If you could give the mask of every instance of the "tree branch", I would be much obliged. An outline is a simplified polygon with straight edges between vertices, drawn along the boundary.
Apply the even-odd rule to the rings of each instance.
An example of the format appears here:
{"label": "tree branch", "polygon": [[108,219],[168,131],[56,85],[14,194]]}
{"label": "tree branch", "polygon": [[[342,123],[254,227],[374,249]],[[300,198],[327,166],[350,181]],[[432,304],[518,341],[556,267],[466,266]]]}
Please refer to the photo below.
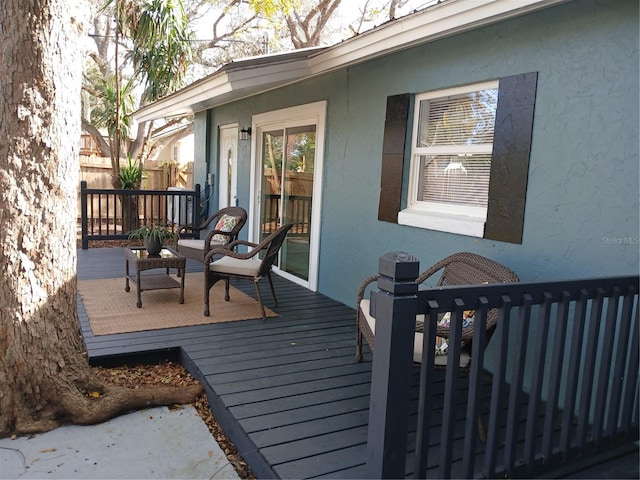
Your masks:
{"label": "tree branch", "polygon": [[92,124],[86,119],[82,117],[81,122],[81,126],[82,130],[91,135],[95,137],[98,147],[102,153],[104,157],[110,157],[110,151],[111,151],[109,143],[104,139],[100,131]]}

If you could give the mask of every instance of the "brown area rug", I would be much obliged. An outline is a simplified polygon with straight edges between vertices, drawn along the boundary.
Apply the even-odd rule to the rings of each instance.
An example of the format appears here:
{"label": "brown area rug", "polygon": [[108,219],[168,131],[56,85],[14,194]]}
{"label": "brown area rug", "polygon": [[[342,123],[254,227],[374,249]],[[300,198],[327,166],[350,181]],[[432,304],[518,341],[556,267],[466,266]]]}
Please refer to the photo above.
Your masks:
{"label": "brown area rug", "polygon": [[[224,282],[219,282],[210,290],[210,317],[204,317],[203,312],[204,308],[203,275],[199,273],[188,273],[185,279],[184,304],[180,304],[180,288],[142,291],[141,296],[142,308],[136,308],[137,294],[135,282],[130,282],[130,291],[125,293],[125,278],[119,278],[78,281],[78,289],[88,316],[92,331],[96,336],[119,333],[216,323],[261,318],[260,306],[257,301],[232,286],[230,290],[230,302],[224,301]],[[268,317],[276,317],[276,313],[265,307]],[[173,275],[176,280],[181,280]]]}

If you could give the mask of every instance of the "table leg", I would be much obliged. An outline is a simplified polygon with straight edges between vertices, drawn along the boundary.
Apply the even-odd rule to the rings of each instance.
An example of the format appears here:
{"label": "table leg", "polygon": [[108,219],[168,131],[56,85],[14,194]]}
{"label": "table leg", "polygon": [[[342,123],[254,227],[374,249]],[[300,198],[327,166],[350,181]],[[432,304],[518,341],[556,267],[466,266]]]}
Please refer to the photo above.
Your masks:
{"label": "table leg", "polygon": [[137,280],[137,307],[140,308],[142,307],[141,296],[141,288],[140,271],[137,271],[136,282]]}
{"label": "table leg", "polygon": [[180,299],[180,303],[183,304],[184,302],[184,290],[185,276],[186,271],[185,268],[180,268],[182,269],[178,269],[178,274],[180,275],[181,279],[181,285],[180,290],[181,288]]}
{"label": "table leg", "polygon": [[125,287],[125,292],[129,292],[130,291],[129,278],[129,263],[128,259],[124,262],[126,262],[125,267],[125,280],[126,278]]}

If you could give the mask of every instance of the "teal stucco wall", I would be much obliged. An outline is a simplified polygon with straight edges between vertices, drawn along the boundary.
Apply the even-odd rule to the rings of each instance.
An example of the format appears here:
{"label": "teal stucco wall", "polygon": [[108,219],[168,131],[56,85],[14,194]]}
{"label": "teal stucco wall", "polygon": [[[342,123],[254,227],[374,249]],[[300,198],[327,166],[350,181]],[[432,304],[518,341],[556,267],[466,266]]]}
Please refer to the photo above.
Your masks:
{"label": "teal stucco wall", "polygon": [[[379,256],[397,249],[415,254],[421,261],[421,269],[456,251],[472,251],[508,265],[525,281],[534,281],[637,273],[639,269],[639,160],[638,1],[630,0],[611,2],[579,0],[425,45],[217,108],[209,112],[208,132],[202,131],[206,115],[197,116],[196,141],[209,141],[211,146],[208,158],[203,148],[197,156],[196,180],[203,183],[206,170],[217,171],[217,127],[229,123],[251,125],[251,115],[322,100],[328,101],[325,151],[320,258],[318,291],[353,307],[359,282],[377,270]],[[416,93],[528,72],[539,72],[522,244],[510,244],[377,221],[383,131],[387,96],[402,93]],[[249,190],[250,152],[248,142],[239,142],[239,204],[247,208],[251,197]]]}

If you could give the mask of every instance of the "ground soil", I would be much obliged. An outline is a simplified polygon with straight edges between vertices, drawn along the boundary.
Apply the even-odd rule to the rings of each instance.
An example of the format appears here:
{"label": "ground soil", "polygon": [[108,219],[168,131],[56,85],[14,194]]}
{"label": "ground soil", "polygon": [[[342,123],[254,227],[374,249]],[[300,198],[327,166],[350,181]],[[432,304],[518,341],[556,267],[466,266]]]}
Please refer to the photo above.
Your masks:
{"label": "ground soil", "polygon": [[[144,385],[173,385],[180,387],[199,383],[179,364],[171,362],[165,362],[158,364],[146,365],[122,366],[113,368],[93,367],[93,370],[100,379],[107,383],[124,386],[134,389]],[[240,478],[252,480],[256,478],[234,445],[225,434],[211,412],[206,395],[204,393],[192,404],[227,457],[229,463],[233,465]],[[90,241],[89,248],[104,248],[140,245],[142,242],[130,241]],[[80,241],[77,248],[81,248]]]}
{"label": "ground soil", "polygon": [[[167,361],[159,364],[149,365],[120,366],[114,368],[92,367],[95,374],[106,383],[123,386],[133,389],[148,385],[172,385],[179,387],[200,383],[195,379],[179,364]],[[192,404],[225,454],[229,462],[234,468],[241,479],[255,479],[255,476],[234,445],[224,433],[211,412],[206,395],[204,393]],[[181,408],[180,405],[173,408]]]}

